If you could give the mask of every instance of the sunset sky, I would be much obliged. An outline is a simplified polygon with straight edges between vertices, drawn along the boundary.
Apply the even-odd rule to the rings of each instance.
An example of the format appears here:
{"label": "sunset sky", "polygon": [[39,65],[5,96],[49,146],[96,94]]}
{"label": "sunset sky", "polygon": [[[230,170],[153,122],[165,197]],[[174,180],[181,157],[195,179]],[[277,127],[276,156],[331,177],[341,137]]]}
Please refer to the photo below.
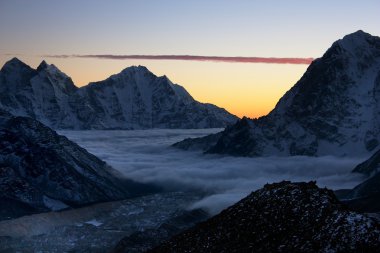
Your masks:
{"label": "sunset sky", "polygon": [[167,75],[172,81],[185,87],[197,100],[216,104],[239,116],[257,117],[268,113],[283,94],[300,78],[307,68],[308,64],[254,63],[245,63],[235,60],[231,62],[219,61],[199,61],[190,57],[186,59],[113,59],[106,59],[94,57],[75,57],[57,58],[48,56],[61,55],[109,55],[113,56],[128,55],[172,55],[237,57],[312,58],[320,57],[333,42],[347,34],[361,29],[374,35],[380,36],[380,0],[344,1],[305,1],[297,0],[281,1],[268,0],[264,1],[246,0],[194,0],[190,1],[170,0],[137,0],[133,1],[75,0],[56,1],[52,0],[0,0],[0,65],[15,56],[35,68],[44,59],[54,64],[71,77],[77,86],[82,86],[90,82],[104,79],[130,65],[144,65],[157,75]]}

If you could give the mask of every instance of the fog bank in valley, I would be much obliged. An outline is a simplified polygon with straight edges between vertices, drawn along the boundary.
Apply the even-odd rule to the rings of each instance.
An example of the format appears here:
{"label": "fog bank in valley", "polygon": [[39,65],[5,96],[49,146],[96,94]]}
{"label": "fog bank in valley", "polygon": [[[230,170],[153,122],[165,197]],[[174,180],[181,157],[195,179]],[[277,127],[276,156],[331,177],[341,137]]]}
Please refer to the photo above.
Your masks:
{"label": "fog bank in valley", "polygon": [[252,158],[232,157],[216,155],[205,155],[200,152],[183,151],[171,147],[170,145],[187,137],[197,137],[219,131],[219,129],[210,129],[206,130],[147,130],[125,131],[61,131],[61,133],[104,160],[127,177],[142,182],[153,182],[172,190],[202,190],[208,193],[206,197],[194,204],[188,208],[204,208],[214,214],[239,200],[252,191],[261,188],[264,184],[283,180],[300,181],[306,181],[315,180],[319,186],[334,189],[351,188],[364,179],[361,175],[350,173],[352,169],[365,158],[361,157],[354,158],[329,156],[323,157],[272,157]]}

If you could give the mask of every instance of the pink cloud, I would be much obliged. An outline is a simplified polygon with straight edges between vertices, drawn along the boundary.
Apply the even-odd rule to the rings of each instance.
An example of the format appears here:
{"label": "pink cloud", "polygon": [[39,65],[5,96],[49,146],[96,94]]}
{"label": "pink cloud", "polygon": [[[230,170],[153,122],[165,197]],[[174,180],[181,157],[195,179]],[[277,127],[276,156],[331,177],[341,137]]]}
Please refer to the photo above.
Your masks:
{"label": "pink cloud", "polygon": [[249,63],[258,63],[281,64],[305,64],[309,65],[313,60],[313,58],[287,58],[265,57],[235,57],[213,56],[207,56],[185,55],[117,55],[106,54],[102,55],[45,55],[45,57],[60,58],[87,58],[110,59],[120,60],[129,59],[133,59],[156,60],[174,60],[197,61],[212,61],[216,62]]}

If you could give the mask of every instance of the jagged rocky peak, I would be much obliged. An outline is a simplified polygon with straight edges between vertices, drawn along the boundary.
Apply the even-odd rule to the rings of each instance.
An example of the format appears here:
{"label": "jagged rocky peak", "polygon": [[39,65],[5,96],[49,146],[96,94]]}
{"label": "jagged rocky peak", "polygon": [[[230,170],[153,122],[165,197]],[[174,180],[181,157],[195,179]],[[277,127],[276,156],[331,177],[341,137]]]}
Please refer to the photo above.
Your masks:
{"label": "jagged rocky peak", "polygon": [[16,57],[13,57],[13,58],[5,63],[2,69],[2,70],[15,68],[29,67],[30,68],[29,66],[20,60]]}
{"label": "jagged rocky peak", "polygon": [[[359,156],[366,155],[375,150],[380,143],[380,38],[360,31],[343,38],[332,45],[322,57],[313,61],[299,81],[281,98],[273,110],[267,115],[257,119],[249,120],[249,124],[239,123],[225,130],[218,141],[207,146],[203,145],[208,152],[234,155],[249,156],[276,155],[337,155],[341,156],[352,155]],[[186,147],[192,148],[188,140]],[[193,144],[200,146],[198,140]]]}
{"label": "jagged rocky peak", "polygon": [[127,76],[135,78],[142,78],[140,79],[148,78],[152,78],[156,77],[149,69],[144,66],[140,65],[136,66],[131,66],[124,69],[119,73],[111,76],[110,78],[124,77]]}
{"label": "jagged rocky peak", "polygon": [[0,108],[3,100],[4,101],[12,100],[7,93],[16,93],[21,90],[28,89],[28,86],[30,86],[29,81],[32,78],[37,74],[36,71],[18,59],[15,57],[10,60],[4,64],[0,71]]}
{"label": "jagged rocky peak", "polygon": [[10,60],[6,62],[3,66],[0,71],[0,75],[2,72],[4,76],[2,82],[0,79],[0,84],[2,85],[6,85],[6,81],[16,83],[22,82],[20,80],[27,78],[29,78],[35,74],[35,71],[29,66],[17,58],[15,57]]}
{"label": "jagged rocky peak", "polygon": [[6,66],[12,66],[22,65],[26,64],[24,63],[16,57],[14,57],[8,61],[3,65]]}
{"label": "jagged rocky peak", "polygon": [[140,65],[135,65],[128,67],[122,70],[122,73],[131,73],[142,72],[147,73],[151,73],[153,72],[149,71],[147,67]]}
{"label": "jagged rocky peak", "polygon": [[51,74],[61,75],[65,77],[69,77],[57,67],[53,64],[48,64],[44,59],[39,65],[36,70],[40,72],[45,71],[50,73]]}
{"label": "jagged rocky peak", "polygon": [[139,65],[137,66],[131,66],[124,69],[119,73],[117,74],[112,75],[108,78],[102,81],[98,81],[96,82],[90,83],[90,85],[94,83],[97,84],[102,83],[109,80],[113,80],[114,82],[112,83],[118,83],[118,85],[127,85],[131,82],[135,82],[136,85],[139,85],[148,80],[150,80],[154,78],[158,78],[153,73],[144,66]]}
{"label": "jagged rocky peak", "polygon": [[149,252],[282,252],[375,252],[380,245],[380,224],[375,220],[364,215],[349,210],[339,202],[332,191],[318,188],[314,182],[304,183],[293,183],[286,181],[267,185],[261,189],[254,192],[234,205],[226,209],[219,214],[174,237]]}
{"label": "jagged rocky peak", "polygon": [[45,69],[49,66],[45,60],[43,60],[39,65],[37,68],[37,71],[40,71]]}
{"label": "jagged rocky peak", "polygon": [[378,48],[379,44],[378,40],[375,39],[372,35],[361,30],[359,30],[355,32],[347,35],[333,44],[333,48],[335,46],[339,46],[347,51],[355,54],[359,53],[363,53],[361,52],[356,50],[358,49],[369,48],[373,47]]}
{"label": "jagged rocky peak", "polygon": [[151,81],[156,78],[159,81],[154,83],[156,85],[161,83],[162,82],[172,85],[174,85],[166,75],[161,76],[157,76],[153,73],[146,67],[141,65],[137,65],[139,66],[131,66],[124,69],[119,73],[111,76],[110,78],[113,79],[122,79],[120,80],[124,85],[128,85],[128,80],[125,80],[121,78],[129,77],[133,79],[136,83],[136,85],[142,85],[144,82]]}
{"label": "jagged rocky peak", "polygon": [[42,79],[42,80],[35,81],[35,83],[37,82],[41,83],[43,82],[47,82],[52,83],[53,87],[58,88],[62,90],[62,92],[67,93],[67,94],[72,93],[78,89],[73,82],[72,79],[59,69],[53,64],[48,64],[44,59],[39,65],[37,68],[37,72],[38,72]]}
{"label": "jagged rocky peak", "polygon": [[70,78],[55,66],[42,61],[36,70],[24,65],[7,70],[6,65],[0,72],[0,107],[16,115],[32,117],[55,129],[136,129],[159,128],[208,128],[223,127],[235,123],[237,117],[214,105],[201,103],[193,99],[183,87],[172,83],[166,76],[158,77],[143,66],[135,66],[129,67],[114,75],[102,81],[94,82],[80,88],[76,87]]}

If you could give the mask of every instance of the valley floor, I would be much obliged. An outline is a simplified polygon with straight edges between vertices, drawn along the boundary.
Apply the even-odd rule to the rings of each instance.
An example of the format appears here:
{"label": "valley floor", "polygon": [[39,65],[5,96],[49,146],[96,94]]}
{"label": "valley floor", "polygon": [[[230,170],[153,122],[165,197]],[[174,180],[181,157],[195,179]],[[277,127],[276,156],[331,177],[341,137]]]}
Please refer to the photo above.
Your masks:
{"label": "valley floor", "polygon": [[138,231],[143,231],[149,229],[155,229],[172,218],[181,215],[189,203],[199,198],[195,194],[183,193],[178,192],[176,193],[170,193],[158,194],[122,201],[104,203],[77,209],[65,211],[45,213],[26,216],[12,220],[0,221],[0,252],[106,252],[113,248],[119,240]]}

